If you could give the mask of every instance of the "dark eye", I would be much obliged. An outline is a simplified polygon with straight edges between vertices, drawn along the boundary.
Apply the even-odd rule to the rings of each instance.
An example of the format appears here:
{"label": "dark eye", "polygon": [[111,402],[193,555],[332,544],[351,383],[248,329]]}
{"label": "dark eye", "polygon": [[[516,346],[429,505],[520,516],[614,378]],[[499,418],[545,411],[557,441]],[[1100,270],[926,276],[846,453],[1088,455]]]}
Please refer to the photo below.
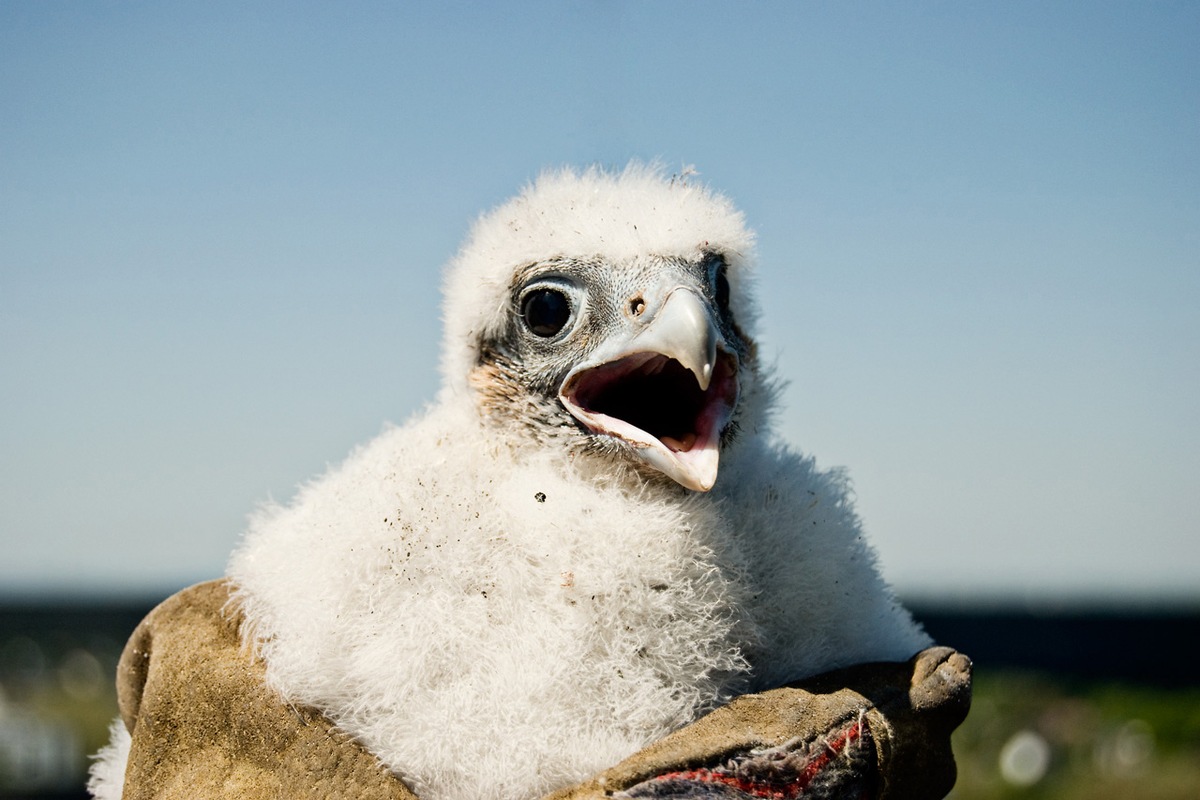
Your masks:
{"label": "dark eye", "polygon": [[714,298],[718,307],[722,311],[728,311],[730,300],[730,287],[726,272],[726,265],[722,262],[716,269],[714,281]]}
{"label": "dark eye", "polygon": [[570,302],[564,293],[556,289],[542,288],[532,291],[523,298],[521,309],[521,315],[528,329],[537,336],[547,338],[556,335],[565,327],[571,316]]}

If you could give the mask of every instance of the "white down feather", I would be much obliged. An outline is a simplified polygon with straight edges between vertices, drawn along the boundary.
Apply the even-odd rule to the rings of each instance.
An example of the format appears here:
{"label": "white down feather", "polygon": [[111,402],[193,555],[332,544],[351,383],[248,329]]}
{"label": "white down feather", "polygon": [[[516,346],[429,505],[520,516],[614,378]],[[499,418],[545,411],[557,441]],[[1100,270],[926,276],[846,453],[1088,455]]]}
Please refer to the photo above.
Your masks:
{"label": "white down feather", "polygon": [[539,452],[517,463],[506,448],[489,442],[470,404],[447,402],[415,422],[386,432],[301,494],[295,504],[261,514],[232,561],[229,574],[242,588],[247,617],[269,636],[260,643],[270,681],[290,699],[318,705],[409,782],[423,798],[530,798],[615,762],[716,704],[747,669],[740,643],[754,637],[740,615],[746,588],[729,578],[739,570],[740,553],[727,551],[718,510],[703,498],[634,497],[618,485],[599,486],[575,474],[566,460]]}
{"label": "white down feather", "polygon": [[553,453],[527,453],[490,441],[471,404],[444,397],[441,405],[403,428],[390,429],[301,493],[293,505],[265,510],[232,560],[229,575],[241,586],[247,615],[257,626],[270,682],[290,700],[319,706],[426,798],[531,798],[576,781],[623,758],[738,692],[865,660],[906,658],[928,642],[882,586],[837,479],[792,454],[753,444],[729,455],[731,479],[707,495],[599,484]]}

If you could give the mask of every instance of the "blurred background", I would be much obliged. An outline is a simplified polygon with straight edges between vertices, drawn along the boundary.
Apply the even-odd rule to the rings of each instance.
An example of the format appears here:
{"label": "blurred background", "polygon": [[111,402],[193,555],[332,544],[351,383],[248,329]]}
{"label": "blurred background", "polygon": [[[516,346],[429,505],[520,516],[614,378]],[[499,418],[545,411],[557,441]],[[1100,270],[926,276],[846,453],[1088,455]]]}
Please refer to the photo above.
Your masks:
{"label": "blurred background", "polygon": [[281,499],[382,428],[416,413],[438,388],[439,274],[475,218],[548,167],[658,160],[671,172],[689,169],[736,201],[758,233],[763,351],[789,381],[778,418],[780,434],[826,466],[847,466],[885,573],[935,636],[977,660],[976,707],[956,739],[961,774],[954,798],[1196,798],[1200,778],[1200,500],[1200,6],[1192,2],[833,3],[555,2],[513,4],[0,2],[0,797],[79,797],[87,764],[115,713],[111,673],[128,632],[154,603],[192,582],[217,577],[257,503]]}

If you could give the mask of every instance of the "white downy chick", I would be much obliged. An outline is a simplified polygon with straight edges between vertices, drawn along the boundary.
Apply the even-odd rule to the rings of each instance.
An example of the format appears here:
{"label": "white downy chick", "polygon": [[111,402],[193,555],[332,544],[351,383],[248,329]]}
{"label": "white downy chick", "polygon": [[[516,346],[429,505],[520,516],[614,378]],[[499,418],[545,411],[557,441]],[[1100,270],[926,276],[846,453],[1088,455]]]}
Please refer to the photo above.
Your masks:
{"label": "white downy chick", "polygon": [[403,426],[388,430],[302,490],[290,504],[262,509],[228,565],[270,682],[289,702],[319,707],[428,800],[533,798],[601,770],[738,694],[865,660],[903,660],[930,643],[881,580],[839,472],[824,472],[774,438],[769,425],[773,381],[756,354],[750,276],[754,238],[729,200],[701,185],[637,164],[621,169],[550,172],[479,221],[449,268],[445,286],[444,387],[433,405]]}

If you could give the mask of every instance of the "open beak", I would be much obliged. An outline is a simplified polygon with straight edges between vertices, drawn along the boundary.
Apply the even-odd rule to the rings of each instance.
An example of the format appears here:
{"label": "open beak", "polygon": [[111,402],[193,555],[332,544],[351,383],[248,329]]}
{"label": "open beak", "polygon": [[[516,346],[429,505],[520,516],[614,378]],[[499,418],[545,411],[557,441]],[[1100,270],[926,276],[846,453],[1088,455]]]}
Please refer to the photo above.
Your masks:
{"label": "open beak", "polygon": [[569,412],[592,432],[617,437],[633,447],[637,457],[688,489],[707,492],[717,478],[720,436],[731,420],[738,396],[738,363],[714,323],[707,302],[690,289],[676,287],[646,326],[631,336],[611,339],[568,374],[559,390],[559,398]]}

